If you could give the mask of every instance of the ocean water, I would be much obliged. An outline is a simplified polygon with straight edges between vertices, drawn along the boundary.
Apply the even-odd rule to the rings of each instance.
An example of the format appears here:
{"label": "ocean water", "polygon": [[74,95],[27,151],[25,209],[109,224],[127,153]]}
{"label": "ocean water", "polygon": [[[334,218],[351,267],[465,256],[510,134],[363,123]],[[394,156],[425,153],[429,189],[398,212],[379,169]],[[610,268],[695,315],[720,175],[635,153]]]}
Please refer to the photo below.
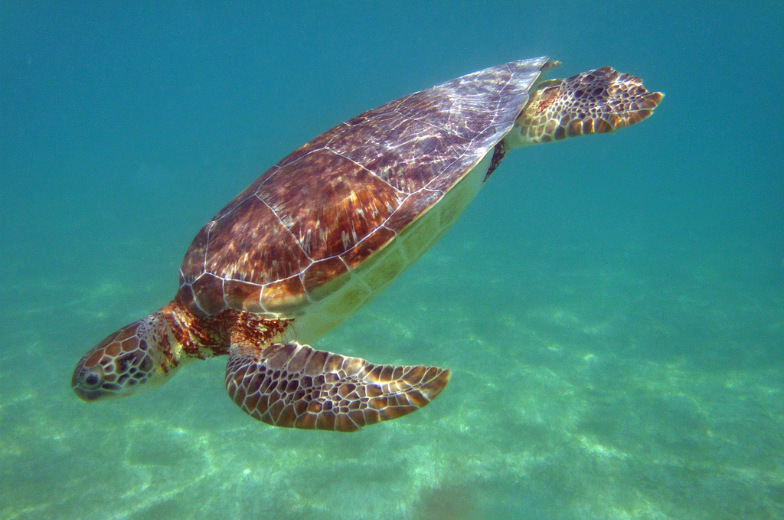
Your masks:
{"label": "ocean water", "polygon": [[[242,3],[223,9],[204,3],[5,2],[0,7],[0,222],[3,240],[0,283],[0,519],[268,518],[273,519],[784,519],[784,185],[781,130],[781,87],[784,82],[784,8],[780,2],[492,2],[414,2]],[[178,265],[193,236],[225,203],[285,154],[337,123],[386,101],[487,66],[543,54],[564,61],[550,76],[564,76],[608,64],[643,77],[648,88],[667,93],[653,118],[622,132],[511,152],[465,215],[439,243],[377,299],[318,342],[319,347],[380,362],[432,364],[452,368],[452,381],[434,403],[407,417],[347,434],[276,429],[246,417],[225,395],[222,357],[190,364],[164,387],[129,399],[86,404],[70,391],[71,371],[82,354],[104,336],[166,303],[176,290]]]}

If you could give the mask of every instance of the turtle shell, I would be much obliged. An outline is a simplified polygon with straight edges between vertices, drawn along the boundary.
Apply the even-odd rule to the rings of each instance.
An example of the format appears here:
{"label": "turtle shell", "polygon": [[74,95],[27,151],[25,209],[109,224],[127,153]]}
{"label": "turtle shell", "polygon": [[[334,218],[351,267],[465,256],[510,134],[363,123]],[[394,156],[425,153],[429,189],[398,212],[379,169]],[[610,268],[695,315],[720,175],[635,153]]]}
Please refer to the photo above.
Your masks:
{"label": "turtle shell", "polygon": [[[486,172],[494,148],[510,130],[528,99],[529,91],[547,62],[547,57],[509,63],[470,74],[402,98],[362,114],[331,129],[284,158],[244,190],[198,232],[181,265],[179,299],[199,314],[213,315],[227,308],[262,314],[297,316],[335,293],[345,293],[342,300],[333,304],[346,316],[371,297],[411,263],[441,235],[475,193],[461,197],[456,208],[425,226],[414,226],[484,159]],[[412,235],[408,249],[393,246],[403,235]],[[374,276],[364,274],[383,258]]]}

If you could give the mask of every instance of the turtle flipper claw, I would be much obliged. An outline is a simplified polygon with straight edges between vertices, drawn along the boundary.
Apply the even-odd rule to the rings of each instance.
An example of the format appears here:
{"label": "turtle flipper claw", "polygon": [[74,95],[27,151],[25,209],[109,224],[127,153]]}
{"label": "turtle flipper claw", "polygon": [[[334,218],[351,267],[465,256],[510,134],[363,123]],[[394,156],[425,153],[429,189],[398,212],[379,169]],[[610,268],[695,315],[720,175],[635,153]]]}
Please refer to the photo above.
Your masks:
{"label": "turtle flipper claw", "polygon": [[226,373],[226,387],[231,398],[245,412],[257,419],[275,426],[342,431],[355,431],[366,425],[400,417],[425,406],[441,392],[449,380],[449,371],[437,367],[380,365],[371,363],[363,359],[318,350],[306,345],[291,343],[264,347],[231,345]]}

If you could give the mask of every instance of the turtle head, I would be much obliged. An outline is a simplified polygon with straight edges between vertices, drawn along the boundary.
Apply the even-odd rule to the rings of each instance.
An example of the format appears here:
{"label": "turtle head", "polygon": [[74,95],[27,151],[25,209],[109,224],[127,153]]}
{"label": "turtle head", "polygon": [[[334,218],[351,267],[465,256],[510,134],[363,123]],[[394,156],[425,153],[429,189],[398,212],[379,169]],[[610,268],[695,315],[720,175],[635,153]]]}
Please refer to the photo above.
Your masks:
{"label": "turtle head", "polygon": [[171,352],[171,343],[168,326],[162,312],[157,312],[124,327],[110,335],[85,354],[77,364],[72,377],[72,389],[82,400],[91,401],[105,398],[126,396],[139,391],[154,388],[166,381],[177,366],[176,357],[166,354]]}

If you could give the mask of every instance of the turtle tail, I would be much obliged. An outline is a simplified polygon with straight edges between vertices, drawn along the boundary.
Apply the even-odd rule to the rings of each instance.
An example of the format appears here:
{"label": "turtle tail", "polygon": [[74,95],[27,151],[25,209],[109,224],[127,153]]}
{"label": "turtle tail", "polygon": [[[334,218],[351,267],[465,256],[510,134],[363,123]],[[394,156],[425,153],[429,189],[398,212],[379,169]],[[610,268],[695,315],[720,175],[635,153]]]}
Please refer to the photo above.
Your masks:
{"label": "turtle tail", "polygon": [[607,66],[595,70],[587,71],[565,79],[548,80],[540,83],[532,94],[528,103],[515,122],[515,145],[519,146],[554,141],[576,136],[610,132],[639,122],[649,117],[663,98],[663,94],[659,92],[650,92],[644,87],[640,78],[624,73],[620,73],[611,67]]}
{"label": "turtle tail", "polygon": [[226,387],[231,398],[241,409],[253,417],[266,423],[277,426],[350,432],[381,421],[398,418],[425,406],[441,392],[449,380],[449,371],[437,367],[380,365],[370,363],[366,360],[318,350],[306,345],[291,343],[264,347],[231,345],[226,373]]}

